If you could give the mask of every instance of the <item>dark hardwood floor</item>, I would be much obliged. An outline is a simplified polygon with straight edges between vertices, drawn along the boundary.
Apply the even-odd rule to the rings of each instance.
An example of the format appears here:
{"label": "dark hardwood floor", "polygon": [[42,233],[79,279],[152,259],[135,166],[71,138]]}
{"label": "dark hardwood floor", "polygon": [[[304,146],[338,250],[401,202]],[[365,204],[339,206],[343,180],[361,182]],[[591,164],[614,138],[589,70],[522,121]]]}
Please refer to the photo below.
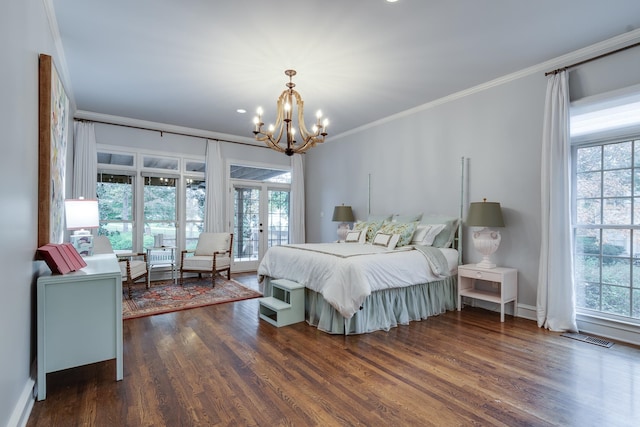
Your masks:
{"label": "dark hardwood floor", "polygon": [[[249,300],[124,321],[124,379],[116,383],[114,360],[48,374],[46,401],[36,402],[27,426],[321,426],[344,425],[443,426],[466,425],[539,426],[640,426],[640,348],[617,343],[609,349],[563,337],[537,327],[535,322],[509,316],[501,324],[497,313],[470,307],[383,332],[348,337],[328,335],[302,323],[278,329],[258,318],[258,300]],[[234,276],[251,287],[258,288],[253,274]]]}

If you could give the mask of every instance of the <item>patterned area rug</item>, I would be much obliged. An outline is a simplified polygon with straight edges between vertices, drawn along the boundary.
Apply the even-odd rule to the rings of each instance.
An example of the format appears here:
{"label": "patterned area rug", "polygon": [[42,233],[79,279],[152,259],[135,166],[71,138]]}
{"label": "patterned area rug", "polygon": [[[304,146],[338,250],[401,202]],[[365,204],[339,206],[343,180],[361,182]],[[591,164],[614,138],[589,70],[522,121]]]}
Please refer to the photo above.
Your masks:
{"label": "patterned area rug", "polygon": [[261,297],[262,294],[246,287],[234,280],[227,280],[221,277],[217,277],[215,287],[211,287],[211,278],[207,277],[202,279],[195,278],[185,279],[184,286],[174,285],[171,280],[152,282],[149,290],[143,285],[138,285],[132,288],[132,298],[128,298],[126,289],[123,290],[123,320],[205,306]]}

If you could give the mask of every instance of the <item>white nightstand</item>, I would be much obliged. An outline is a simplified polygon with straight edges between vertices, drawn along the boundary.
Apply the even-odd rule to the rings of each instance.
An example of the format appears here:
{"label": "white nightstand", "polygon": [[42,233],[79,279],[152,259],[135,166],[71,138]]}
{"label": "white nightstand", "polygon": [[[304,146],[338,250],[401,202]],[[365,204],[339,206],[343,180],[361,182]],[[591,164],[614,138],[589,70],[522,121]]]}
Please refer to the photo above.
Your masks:
{"label": "white nightstand", "polygon": [[[499,267],[490,269],[477,267],[476,264],[466,264],[458,267],[458,312],[462,307],[462,297],[468,297],[500,304],[500,320],[504,323],[504,305],[509,302],[513,301],[514,305],[514,318],[517,314],[517,269],[511,268]],[[486,285],[493,288],[489,290],[475,288],[477,280],[492,282],[493,284]]]}

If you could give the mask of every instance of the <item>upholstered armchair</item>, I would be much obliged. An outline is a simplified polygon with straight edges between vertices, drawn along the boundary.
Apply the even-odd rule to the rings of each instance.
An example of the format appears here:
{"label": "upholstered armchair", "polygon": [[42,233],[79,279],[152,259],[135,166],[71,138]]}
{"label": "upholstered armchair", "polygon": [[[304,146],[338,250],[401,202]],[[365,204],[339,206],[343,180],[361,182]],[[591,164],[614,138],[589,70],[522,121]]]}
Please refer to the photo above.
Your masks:
{"label": "upholstered armchair", "polygon": [[226,272],[227,277],[230,281],[231,260],[233,245],[233,233],[201,233],[195,250],[185,250],[181,251],[180,269],[180,284],[183,285],[184,272],[196,272],[201,278],[203,273],[210,273],[212,276],[212,286],[215,286],[215,280],[218,272]]}
{"label": "upholstered armchair", "polygon": [[[148,267],[146,253],[140,253],[129,252],[125,253],[116,253],[121,271],[122,282],[127,285],[129,299],[131,297],[131,286],[139,279],[146,279],[148,274]],[[109,240],[106,236],[96,236],[94,239],[94,254],[115,253]]]}

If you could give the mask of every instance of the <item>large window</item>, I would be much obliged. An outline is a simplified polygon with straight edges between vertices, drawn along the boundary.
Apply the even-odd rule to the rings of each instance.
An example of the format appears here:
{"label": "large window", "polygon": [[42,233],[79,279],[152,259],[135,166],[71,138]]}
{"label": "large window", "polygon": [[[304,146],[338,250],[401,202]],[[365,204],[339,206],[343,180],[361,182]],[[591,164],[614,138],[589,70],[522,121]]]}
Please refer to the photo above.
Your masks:
{"label": "large window", "polygon": [[577,307],[640,320],[640,139],[602,143],[595,145],[575,147],[575,270]]}
{"label": "large window", "polygon": [[571,133],[572,145],[574,249],[574,275],[576,290],[576,305],[579,313],[592,314],[640,324],[640,101],[640,92],[604,96],[572,106]]}

